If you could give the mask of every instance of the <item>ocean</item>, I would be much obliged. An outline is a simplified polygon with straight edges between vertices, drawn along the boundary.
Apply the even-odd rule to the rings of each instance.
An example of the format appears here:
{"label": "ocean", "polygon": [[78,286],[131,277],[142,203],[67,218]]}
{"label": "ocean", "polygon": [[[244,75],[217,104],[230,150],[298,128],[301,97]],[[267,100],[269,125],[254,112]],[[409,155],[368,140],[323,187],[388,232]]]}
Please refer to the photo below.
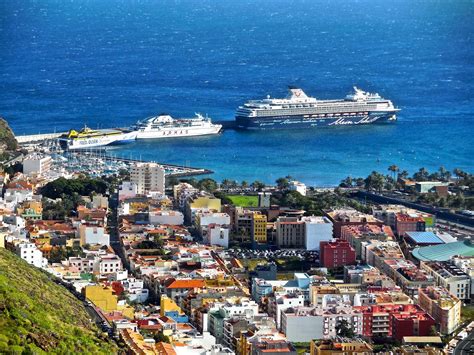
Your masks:
{"label": "ocean", "polygon": [[113,155],[207,168],[214,171],[213,178],[272,182],[278,177],[288,175],[311,185],[324,186],[334,185],[346,176],[364,176],[375,170],[385,173],[392,163],[412,173],[421,167],[434,171],[440,166],[474,171],[474,5],[472,1],[370,0],[350,1],[316,0],[43,0],[3,0],[0,5],[0,116],[6,118],[16,134],[28,134],[81,128],[85,124],[93,128],[130,126],[139,119],[165,112],[177,117],[190,117],[199,112],[217,120],[232,120],[236,107],[249,99],[286,96],[287,85],[299,86],[316,98],[342,98],[356,85],[364,90],[378,92],[402,109],[395,124],[288,131],[225,131],[218,136],[138,142],[110,150]]}

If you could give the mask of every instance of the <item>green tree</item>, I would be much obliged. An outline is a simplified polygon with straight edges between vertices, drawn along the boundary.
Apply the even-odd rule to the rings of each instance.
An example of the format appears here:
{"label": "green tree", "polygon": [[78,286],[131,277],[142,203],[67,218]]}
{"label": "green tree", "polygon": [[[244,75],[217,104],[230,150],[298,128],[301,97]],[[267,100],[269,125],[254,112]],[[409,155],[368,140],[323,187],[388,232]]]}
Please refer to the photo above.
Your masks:
{"label": "green tree", "polygon": [[199,189],[204,190],[211,193],[217,190],[218,188],[217,182],[214,180],[210,178],[207,178],[199,180],[198,185],[197,185]]}
{"label": "green tree", "polygon": [[336,326],[336,334],[341,337],[344,337],[351,338],[355,335],[353,330],[346,319],[341,319]]}
{"label": "green tree", "polygon": [[365,187],[368,191],[373,190],[381,192],[384,186],[385,182],[385,177],[381,174],[375,171],[373,171],[365,180]]}
{"label": "green tree", "polygon": [[279,190],[284,190],[289,188],[289,179],[285,177],[281,177],[276,180],[276,183]]}
{"label": "green tree", "polygon": [[430,175],[428,171],[423,167],[421,168],[420,168],[418,172],[414,173],[413,178],[416,181],[426,181],[429,179],[429,175]]}
{"label": "green tree", "polygon": [[388,169],[392,174],[393,181],[394,180],[396,180],[396,175],[399,171],[399,167],[396,165],[390,165]]}
{"label": "green tree", "polygon": [[266,185],[264,183],[257,180],[255,181],[251,184],[251,186],[252,188],[258,191],[260,191],[264,188],[265,188]]}

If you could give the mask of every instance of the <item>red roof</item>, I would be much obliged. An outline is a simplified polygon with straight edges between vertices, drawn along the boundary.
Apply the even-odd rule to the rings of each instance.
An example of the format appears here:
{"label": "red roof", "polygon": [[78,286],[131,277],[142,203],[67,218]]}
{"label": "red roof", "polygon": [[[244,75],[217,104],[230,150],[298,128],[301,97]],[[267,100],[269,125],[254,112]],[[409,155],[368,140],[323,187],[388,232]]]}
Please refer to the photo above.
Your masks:
{"label": "red roof", "polygon": [[167,288],[170,289],[180,289],[184,288],[186,289],[197,288],[201,288],[205,286],[205,284],[204,280],[198,279],[193,279],[189,280],[187,279],[181,280],[177,279],[179,280],[175,280],[168,285]]}

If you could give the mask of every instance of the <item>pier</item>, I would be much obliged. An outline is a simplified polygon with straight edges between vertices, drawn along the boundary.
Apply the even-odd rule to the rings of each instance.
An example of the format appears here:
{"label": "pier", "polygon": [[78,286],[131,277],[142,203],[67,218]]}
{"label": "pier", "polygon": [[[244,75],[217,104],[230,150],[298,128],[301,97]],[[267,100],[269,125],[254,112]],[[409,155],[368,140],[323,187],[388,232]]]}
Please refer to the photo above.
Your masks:
{"label": "pier", "polygon": [[66,134],[67,132],[56,132],[54,133],[37,134],[31,135],[16,135],[15,137],[18,143],[21,144],[39,142],[55,139],[59,138],[62,135]]}

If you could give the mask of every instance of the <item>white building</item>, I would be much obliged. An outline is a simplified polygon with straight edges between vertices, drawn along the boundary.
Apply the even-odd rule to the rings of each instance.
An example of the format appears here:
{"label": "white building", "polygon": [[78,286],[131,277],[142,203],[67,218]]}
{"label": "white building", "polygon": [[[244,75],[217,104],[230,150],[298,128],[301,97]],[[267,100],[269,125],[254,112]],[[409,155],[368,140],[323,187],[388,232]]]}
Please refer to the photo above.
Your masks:
{"label": "white building", "polygon": [[328,241],[332,240],[333,236],[333,224],[327,217],[309,216],[301,219],[305,224],[305,246],[306,250],[320,250],[320,241]]}
{"label": "white building", "polygon": [[470,285],[471,285],[470,291],[471,293],[471,298],[474,299],[474,257],[471,257],[467,256],[465,257],[455,257],[452,259],[453,263],[463,271],[470,277],[471,281]]}
{"label": "white building", "polygon": [[259,192],[258,195],[258,207],[270,207],[271,201],[271,193],[269,192]]}
{"label": "white building", "polygon": [[30,154],[24,158],[23,163],[23,173],[26,175],[44,175],[50,171],[52,161],[52,157],[41,154]]}
{"label": "white building", "polygon": [[197,227],[201,232],[202,237],[202,230],[211,224],[224,225],[230,225],[230,216],[226,213],[216,212],[206,211],[200,211],[195,214],[195,223]]}
{"label": "white building", "polygon": [[166,211],[158,210],[160,211],[155,211],[149,212],[149,222],[154,225],[166,224],[167,225],[182,225],[184,222],[184,214],[178,211]]}
{"label": "white building", "polygon": [[203,232],[203,237],[205,242],[211,245],[222,246],[220,247],[228,248],[229,244],[229,225],[223,225],[211,224],[207,226],[207,227]]}
{"label": "white building", "polygon": [[334,339],[337,335],[337,326],[342,320],[346,321],[349,327],[351,327],[355,335],[362,335],[362,314],[358,313],[349,306],[344,305],[329,308],[315,307],[298,307],[282,313],[281,328],[282,332],[286,335],[287,340],[293,342],[308,342],[314,339]]}
{"label": "white building", "polygon": [[131,198],[135,197],[138,193],[138,187],[136,183],[127,181],[123,181],[119,186],[118,193],[119,201],[123,201],[124,199]]}
{"label": "white building", "polygon": [[115,273],[123,269],[122,264],[120,257],[114,254],[108,254],[100,257],[98,265],[98,270],[100,274],[110,274]]}
{"label": "white building", "polygon": [[79,234],[81,247],[86,244],[90,244],[95,245],[93,244],[105,245],[110,246],[110,236],[106,232],[105,228],[101,226],[93,225],[81,224],[79,227]]}
{"label": "white building", "polygon": [[34,266],[39,268],[47,266],[47,260],[43,257],[43,253],[38,249],[34,243],[25,242],[21,242],[16,244],[14,250],[17,255],[28,263]]}
{"label": "white building", "polygon": [[307,190],[306,186],[304,183],[297,181],[290,181],[289,184],[289,189],[292,191],[296,191],[300,193],[301,195],[306,196]]}
{"label": "white building", "polygon": [[10,204],[12,205],[16,205],[25,201],[33,199],[33,191],[28,189],[11,188],[7,188],[5,192],[4,197],[5,202]]}
{"label": "white building", "polygon": [[149,192],[154,191],[164,193],[165,191],[165,171],[162,166],[156,163],[137,163],[131,167],[131,182],[137,184],[137,190],[138,194],[146,194]]}
{"label": "white building", "polygon": [[300,307],[304,306],[305,298],[303,294],[295,293],[291,293],[280,296],[276,295],[275,299],[271,307],[270,313],[273,315],[278,329],[280,329],[282,314],[285,311],[290,308]]}

